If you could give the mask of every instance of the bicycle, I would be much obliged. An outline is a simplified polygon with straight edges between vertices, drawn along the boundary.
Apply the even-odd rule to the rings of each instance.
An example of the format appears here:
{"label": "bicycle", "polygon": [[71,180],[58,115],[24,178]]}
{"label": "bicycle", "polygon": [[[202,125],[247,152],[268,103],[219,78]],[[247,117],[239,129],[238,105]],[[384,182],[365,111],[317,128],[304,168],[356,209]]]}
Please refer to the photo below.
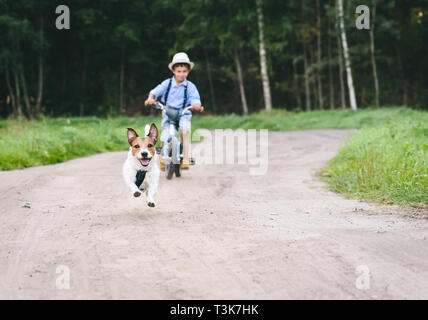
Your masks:
{"label": "bicycle", "polygon": [[[166,157],[164,158],[165,164],[165,173],[168,180],[172,179],[175,172],[176,177],[180,177],[181,175],[180,169],[183,158],[182,154],[183,145],[180,139],[179,131],[178,130],[180,117],[186,113],[191,112],[192,106],[188,106],[181,111],[176,109],[170,108],[166,108],[164,104],[158,101],[153,105],[150,106],[154,108],[162,111],[162,115],[166,115],[170,120],[169,131],[169,135],[166,142]],[[204,108],[202,106],[199,112],[203,112]]]}

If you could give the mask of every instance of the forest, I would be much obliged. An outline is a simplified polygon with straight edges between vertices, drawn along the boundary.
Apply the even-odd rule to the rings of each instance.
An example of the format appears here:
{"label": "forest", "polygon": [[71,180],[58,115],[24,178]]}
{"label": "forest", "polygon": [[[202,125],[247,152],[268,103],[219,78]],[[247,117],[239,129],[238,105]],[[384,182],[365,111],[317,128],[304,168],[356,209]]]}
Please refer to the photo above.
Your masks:
{"label": "forest", "polygon": [[[425,76],[428,72],[428,47],[425,42],[428,37],[426,16],[428,1],[368,0],[364,3],[353,0],[215,0],[79,0],[59,2],[50,0],[0,0],[0,118],[38,118],[42,116],[132,116],[150,113],[143,103],[149,91],[172,74],[167,67],[175,52],[185,51],[196,65],[188,77],[198,87],[205,110],[210,114],[246,114],[272,108],[299,111],[351,108],[355,110],[362,108],[402,105],[417,109],[428,109],[428,91]],[[362,3],[369,8],[370,29],[358,29],[356,7]],[[69,29],[58,29],[56,23],[59,16],[55,9],[61,4],[69,7]]]}

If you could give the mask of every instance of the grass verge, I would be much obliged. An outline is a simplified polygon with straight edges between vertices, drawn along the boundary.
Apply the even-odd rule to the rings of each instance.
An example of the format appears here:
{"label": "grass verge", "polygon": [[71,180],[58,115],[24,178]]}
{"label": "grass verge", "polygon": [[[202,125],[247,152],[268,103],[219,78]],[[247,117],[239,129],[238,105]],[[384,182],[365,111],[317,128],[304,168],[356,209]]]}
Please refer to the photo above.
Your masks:
{"label": "grass verge", "polygon": [[365,128],[350,137],[336,155],[320,173],[333,190],[344,193],[351,197],[374,200],[388,203],[405,204],[428,204],[428,112],[415,119],[409,119],[395,120],[379,126],[370,128]]}

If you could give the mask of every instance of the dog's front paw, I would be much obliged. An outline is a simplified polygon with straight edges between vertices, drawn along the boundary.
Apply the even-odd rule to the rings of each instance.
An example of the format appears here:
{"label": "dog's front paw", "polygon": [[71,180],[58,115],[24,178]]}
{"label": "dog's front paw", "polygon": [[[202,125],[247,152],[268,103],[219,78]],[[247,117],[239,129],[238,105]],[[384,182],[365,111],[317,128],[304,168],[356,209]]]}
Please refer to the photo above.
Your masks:
{"label": "dog's front paw", "polygon": [[148,206],[151,207],[155,207],[155,203],[153,202],[147,202]]}
{"label": "dog's front paw", "polygon": [[133,195],[135,196],[133,197],[138,197],[142,194],[141,193],[140,191],[135,191]]}

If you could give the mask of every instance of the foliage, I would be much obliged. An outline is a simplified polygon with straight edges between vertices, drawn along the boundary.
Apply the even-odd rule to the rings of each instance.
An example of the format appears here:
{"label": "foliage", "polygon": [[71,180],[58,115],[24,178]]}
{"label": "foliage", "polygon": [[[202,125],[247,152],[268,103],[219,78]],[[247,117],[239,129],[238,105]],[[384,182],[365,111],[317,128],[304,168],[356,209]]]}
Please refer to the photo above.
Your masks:
{"label": "foliage", "polygon": [[396,203],[428,203],[428,116],[425,112],[418,117],[391,121],[383,125],[364,129],[350,138],[322,172],[327,176],[327,180],[334,190],[361,198]]}
{"label": "foliage", "polygon": [[[245,89],[250,113],[263,108],[263,100],[260,73],[256,1],[172,0],[76,0],[68,4],[71,12],[71,30],[59,30],[55,29],[55,9],[58,3],[51,0],[0,0],[0,117],[20,116],[19,110],[13,105],[12,98],[19,93],[22,107],[21,114],[26,117],[83,115],[136,114],[142,110],[142,102],[151,88],[170,75],[167,65],[175,51],[186,51],[196,66],[188,78],[197,84],[206,109],[218,114],[240,113],[240,99],[233,57],[234,47],[238,48],[243,68]],[[296,1],[263,0],[263,8],[268,69],[274,107],[288,110],[301,109],[305,98],[304,87],[303,45],[307,46],[310,93],[313,102],[318,100],[315,84],[318,75],[322,82],[324,107],[333,92],[334,107],[340,106],[336,14],[335,1],[321,1],[321,23],[317,26],[315,5],[309,1]],[[428,53],[424,41],[427,37],[426,18],[427,4],[423,1],[374,0],[367,2],[370,7],[376,6],[375,34],[376,56],[380,88],[381,105],[406,105],[418,108],[428,108],[428,93],[424,76],[427,72],[427,64],[423,63]],[[356,0],[345,1],[345,20],[358,105],[364,107],[374,104],[374,92],[368,31],[355,29],[355,7],[360,3]],[[40,87],[40,67],[42,71],[43,95],[42,104],[39,109],[35,107]],[[317,37],[321,35],[321,62],[316,59]],[[123,93],[124,111],[118,108]],[[121,72],[123,72],[123,88],[121,88]],[[334,74],[329,82],[329,71]]]}

